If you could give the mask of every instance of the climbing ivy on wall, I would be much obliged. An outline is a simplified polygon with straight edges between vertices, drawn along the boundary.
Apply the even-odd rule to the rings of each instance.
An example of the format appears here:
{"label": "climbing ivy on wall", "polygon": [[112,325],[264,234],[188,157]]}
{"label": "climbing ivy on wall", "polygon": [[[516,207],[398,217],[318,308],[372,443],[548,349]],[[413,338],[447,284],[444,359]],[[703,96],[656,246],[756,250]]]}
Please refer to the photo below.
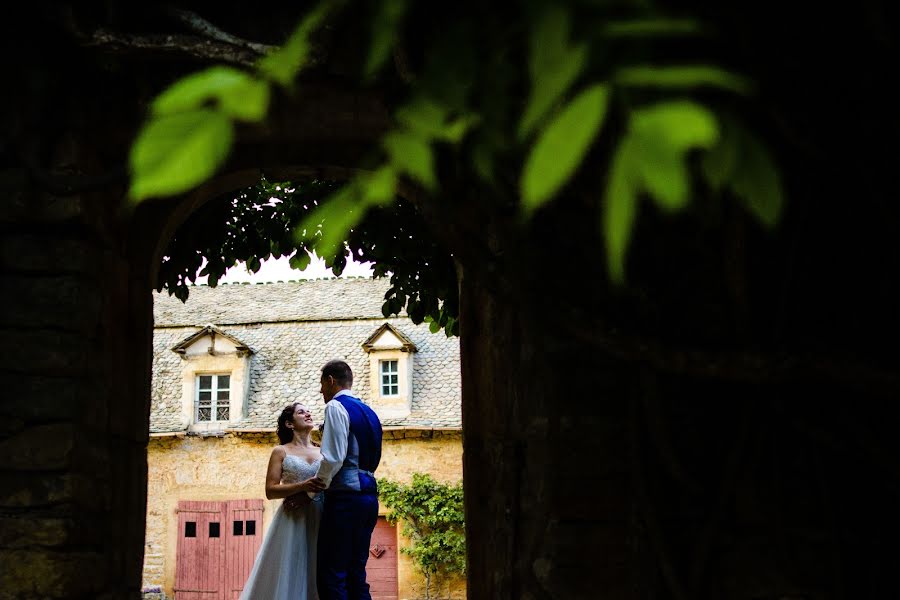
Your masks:
{"label": "climbing ivy on wall", "polygon": [[389,508],[387,519],[392,523],[402,522],[401,534],[411,542],[409,546],[401,548],[401,552],[411,557],[416,567],[426,579],[426,598],[431,598],[432,588],[439,590],[455,577],[465,575],[466,565],[462,482],[453,485],[439,482],[427,474],[414,473],[410,484],[405,484],[387,480],[379,480],[379,496],[382,503]]}

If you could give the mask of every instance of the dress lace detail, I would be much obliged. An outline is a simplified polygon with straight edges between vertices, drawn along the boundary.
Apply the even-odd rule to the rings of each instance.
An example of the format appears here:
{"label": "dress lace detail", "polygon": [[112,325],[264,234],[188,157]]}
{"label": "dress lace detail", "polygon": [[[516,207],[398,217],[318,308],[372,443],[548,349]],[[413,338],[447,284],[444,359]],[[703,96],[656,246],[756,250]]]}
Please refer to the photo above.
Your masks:
{"label": "dress lace detail", "polygon": [[[323,494],[319,493],[309,504],[296,510],[286,511],[281,504],[276,511],[240,598],[246,600],[319,600],[316,588],[316,551],[318,532],[323,503]],[[286,455],[282,463],[282,483],[294,483],[308,479],[316,474],[321,460],[310,463],[304,458],[293,455]]]}

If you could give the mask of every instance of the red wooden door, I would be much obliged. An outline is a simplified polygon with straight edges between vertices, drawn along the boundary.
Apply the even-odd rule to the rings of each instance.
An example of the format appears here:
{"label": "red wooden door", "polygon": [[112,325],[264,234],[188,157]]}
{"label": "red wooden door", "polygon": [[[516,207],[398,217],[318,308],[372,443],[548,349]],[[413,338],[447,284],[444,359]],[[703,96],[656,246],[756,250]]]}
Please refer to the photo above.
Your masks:
{"label": "red wooden door", "polygon": [[256,556],[262,542],[262,522],[263,500],[236,500],[227,502],[227,510],[226,557],[224,579],[224,600],[237,600],[241,593],[252,568]]}
{"label": "red wooden door", "polygon": [[221,596],[221,568],[224,558],[225,542],[222,519],[222,503],[206,501],[180,501],[178,509],[178,528],[175,594],[176,600],[219,600]]}
{"label": "red wooden door", "polygon": [[389,524],[384,517],[379,517],[378,521],[372,535],[369,554],[366,568],[367,574],[367,581],[370,586],[370,593],[373,600],[398,600],[397,541],[397,534],[396,527]]}
{"label": "red wooden door", "polygon": [[206,501],[180,501],[178,507],[178,528],[175,592],[175,600],[235,600],[239,597],[251,569],[262,541],[262,522],[263,500],[235,500],[226,502]]}

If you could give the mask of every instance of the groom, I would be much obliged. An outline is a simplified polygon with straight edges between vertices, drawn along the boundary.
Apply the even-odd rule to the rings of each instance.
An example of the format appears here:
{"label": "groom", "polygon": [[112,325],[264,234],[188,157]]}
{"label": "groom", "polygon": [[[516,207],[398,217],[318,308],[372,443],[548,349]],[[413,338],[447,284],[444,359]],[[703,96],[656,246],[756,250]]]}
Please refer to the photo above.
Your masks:
{"label": "groom", "polygon": [[322,459],[317,476],[326,485],[325,504],[318,537],[318,592],[321,600],[354,599],[370,599],[365,569],[369,551],[371,536],[377,520],[378,510],[377,486],[374,474],[381,458],[382,427],[375,412],[351,393],[353,374],[348,364],[340,360],[331,360],[322,367],[320,391],[326,403],[324,427],[321,447]]}

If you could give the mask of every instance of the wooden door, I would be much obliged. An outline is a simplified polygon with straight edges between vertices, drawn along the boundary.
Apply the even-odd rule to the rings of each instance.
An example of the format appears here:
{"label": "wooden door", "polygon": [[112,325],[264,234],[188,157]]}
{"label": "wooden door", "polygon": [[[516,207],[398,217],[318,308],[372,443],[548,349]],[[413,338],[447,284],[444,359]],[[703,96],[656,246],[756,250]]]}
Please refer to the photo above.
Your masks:
{"label": "wooden door", "polygon": [[203,501],[180,501],[178,508],[178,527],[175,596],[176,600],[220,600],[222,591],[221,574],[225,548],[221,502]]}
{"label": "wooden door", "polygon": [[226,513],[228,526],[226,537],[226,557],[224,579],[225,600],[237,600],[249,575],[262,542],[262,522],[263,500],[235,500],[227,502]]}
{"label": "wooden door", "polygon": [[388,523],[384,517],[379,517],[371,539],[369,555],[366,568],[367,574],[367,581],[370,586],[370,593],[373,600],[398,600],[398,561],[397,534],[396,527]]}
{"label": "wooden door", "polygon": [[263,500],[234,500],[225,502],[213,501],[180,501],[178,505],[178,527],[175,592],[175,600],[236,600],[240,595],[262,542],[262,522]]}

